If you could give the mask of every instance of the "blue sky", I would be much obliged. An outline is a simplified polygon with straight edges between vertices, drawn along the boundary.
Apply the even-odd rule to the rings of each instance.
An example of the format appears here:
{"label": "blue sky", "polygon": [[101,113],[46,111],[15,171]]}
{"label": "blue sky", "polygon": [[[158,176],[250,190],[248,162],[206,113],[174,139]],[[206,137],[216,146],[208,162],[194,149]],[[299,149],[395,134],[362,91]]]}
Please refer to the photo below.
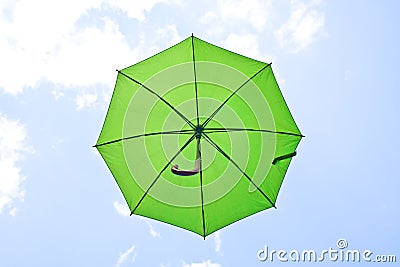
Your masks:
{"label": "blue sky", "polygon": [[[257,252],[267,246],[274,250],[313,249],[319,251],[335,247],[338,238],[346,238],[349,249],[370,250],[376,255],[396,255],[400,261],[399,196],[400,177],[398,165],[400,97],[397,80],[400,60],[398,26],[399,3],[395,1],[251,0],[184,1],[180,0],[123,1],[98,0],[54,1],[4,0],[0,5],[0,266],[173,266],[192,267],[261,266],[273,263],[257,260]],[[155,221],[127,215],[126,205],[118,188],[102,159],[91,146],[96,142],[111,95],[116,75],[115,70],[131,65],[188,37],[192,33],[202,39],[242,54],[273,64],[278,82],[297,123],[306,138],[302,140],[284,181],[277,203],[277,209],[264,211],[221,230],[204,240],[193,233]],[[326,262],[325,265],[360,265],[354,263]],[[294,263],[301,266],[308,263]]]}

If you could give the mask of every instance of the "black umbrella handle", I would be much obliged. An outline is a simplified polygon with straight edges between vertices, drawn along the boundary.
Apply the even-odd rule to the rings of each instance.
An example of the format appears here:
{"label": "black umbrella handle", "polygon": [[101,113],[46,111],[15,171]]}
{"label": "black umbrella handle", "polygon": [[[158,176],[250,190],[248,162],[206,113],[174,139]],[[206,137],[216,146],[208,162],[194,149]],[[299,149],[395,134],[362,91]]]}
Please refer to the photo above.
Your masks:
{"label": "black umbrella handle", "polygon": [[291,158],[297,155],[297,153],[295,150],[294,152],[284,155],[276,157],[273,161],[272,164],[274,165],[278,162],[282,160],[284,160],[290,158]]}
{"label": "black umbrella handle", "polygon": [[176,164],[172,166],[171,171],[173,173],[176,175],[183,176],[191,176],[196,174],[200,172],[201,155],[200,148],[200,138],[197,138],[197,147],[196,156],[195,165],[194,169],[190,170],[180,170],[178,165],[176,165]]}

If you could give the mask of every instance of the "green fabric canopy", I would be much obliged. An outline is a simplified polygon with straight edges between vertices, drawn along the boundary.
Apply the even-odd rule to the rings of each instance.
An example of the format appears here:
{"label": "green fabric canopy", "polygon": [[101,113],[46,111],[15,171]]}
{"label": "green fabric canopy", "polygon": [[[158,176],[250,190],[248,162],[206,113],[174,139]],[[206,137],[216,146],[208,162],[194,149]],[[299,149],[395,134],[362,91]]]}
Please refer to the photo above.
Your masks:
{"label": "green fabric canopy", "polygon": [[204,237],[215,231],[252,214],[275,206],[278,193],[288,167],[302,136],[287,106],[274,76],[271,65],[228,51],[193,36],[145,60],[119,71],[114,91],[101,133],[95,145],[112,173],[122,192],[130,209],[131,213],[159,220],[194,232]]}

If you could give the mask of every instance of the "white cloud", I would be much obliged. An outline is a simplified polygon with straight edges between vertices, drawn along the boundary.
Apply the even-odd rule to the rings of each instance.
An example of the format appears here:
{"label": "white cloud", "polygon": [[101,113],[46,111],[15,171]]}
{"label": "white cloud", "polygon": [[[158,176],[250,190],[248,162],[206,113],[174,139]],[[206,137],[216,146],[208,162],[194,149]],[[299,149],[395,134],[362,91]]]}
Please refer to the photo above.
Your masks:
{"label": "white cloud", "polygon": [[25,126],[18,121],[8,119],[0,113],[0,215],[5,208],[8,208],[10,216],[15,216],[17,209],[14,207],[15,201],[23,201],[24,197],[24,191],[21,187],[21,184],[25,178],[21,173],[21,169],[17,165],[19,162],[27,152],[32,152],[32,149],[26,146],[26,141],[27,135]]}
{"label": "white cloud", "polygon": [[183,265],[181,266],[186,267],[221,267],[221,265],[217,263],[213,263],[209,260],[205,261],[204,261],[200,263],[189,263],[191,264],[183,263]]}
{"label": "white cloud", "polygon": [[133,244],[127,251],[126,251],[120,254],[120,256],[117,262],[114,266],[116,267],[120,267],[123,264],[128,261],[132,253],[133,255],[131,258],[131,263],[134,263],[137,255],[136,252],[134,255],[135,247]]}
{"label": "white cloud", "polygon": [[75,102],[78,110],[80,110],[84,108],[92,107],[96,105],[96,103],[98,96],[96,92],[92,93],[81,93],[76,96]]}
{"label": "white cloud", "polygon": [[[57,48],[63,41],[66,36],[71,33],[77,20],[90,9],[99,6],[101,2],[100,0],[82,0],[62,1],[40,0],[36,1],[22,0],[1,7],[0,12],[6,12],[8,15],[0,17],[0,56],[1,60],[0,65],[0,85],[6,93],[16,94],[22,92],[24,87],[32,87],[36,85],[40,79],[46,76],[46,62],[48,59],[48,53]],[[32,12],[39,7],[42,7],[39,12]]]}
{"label": "white cloud", "polygon": [[15,207],[11,209],[9,213],[12,217],[15,217],[16,215],[17,210]]}
{"label": "white cloud", "polygon": [[221,231],[218,231],[214,233],[215,249],[215,250],[218,254],[221,250],[221,246],[222,242],[221,237]]}
{"label": "white cloud", "polygon": [[221,45],[225,48],[232,51],[252,58],[258,60],[269,62],[271,61],[271,56],[268,56],[261,53],[259,46],[259,40],[257,35],[253,34],[242,34],[230,33],[226,39],[221,42]]}
{"label": "white cloud", "polygon": [[81,31],[76,32],[72,35],[67,36],[57,49],[52,51],[49,55],[46,61],[46,70],[43,75],[46,79],[55,84],[60,84],[66,87],[89,87],[101,84],[111,88],[115,82],[117,64],[127,65],[138,58],[139,51],[133,51],[129,46],[124,36],[119,30],[118,24],[108,19],[104,19],[104,28],[88,27]]}
{"label": "white cloud", "polygon": [[179,4],[182,2],[179,0],[138,0],[134,1],[118,0],[107,0],[106,2],[111,6],[120,10],[126,13],[128,17],[136,19],[142,22],[144,21],[146,17],[146,13],[150,11],[156,5],[161,3],[170,4]]}
{"label": "white cloud", "polygon": [[158,28],[150,37],[152,38],[146,39],[144,33],[138,35],[140,39],[139,43],[135,48],[134,52],[135,52],[136,57],[131,59],[122,66],[130,65],[153,55],[173,45],[174,45],[183,40],[183,38],[179,35],[177,30],[177,26],[173,24],[167,24],[162,27]]}
{"label": "white cloud", "polygon": [[293,52],[297,52],[309,46],[320,37],[324,27],[324,13],[317,9],[322,1],[320,0],[313,0],[308,3],[301,2],[300,0],[291,0],[291,9],[290,18],[279,29],[275,31],[275,36],[282,47],[286,48]]}
{"label": "white cloud", "polygon": [[[125,217],[129,217],[131,212],[130,211],[126,203],[121,203],[118,201],[114,201],[113,205],[118,214]],[[149,227],[149,231],[150,235],[154,238],[161,238],[161,237],[160,233],[155,230],[149,219],[148,219],[144,217],[138,217],[140,220],[145,221],[148,227]]]}
{"label": "white cloud", "polygon": [[51,94],[54,96],[55,100],[57,100],[64,96],[64,93],[60,91],[54,90],[50,92],[52,93]]}
{"label": "white cloud", "polygon": [[218,0],[216,2],[217,6],[216,10],[209,11],[203,15],[200,21],[204,24],[212,25],[214,28],[216,24],[217,25],[227,24],[233,21],[245,22],[251,25],[255,29],[260,32],[264,29],[268,18],[268,11],[271,5],[271,0]]}
{"label": "white cloud", "polygon": [[147,225],[149,226],[149,230],[150,234],[153,238],[161,238],[160,232],[159,234],[157,231],[156,232],[152,224],[147,220],[146,221]]}
{"label": "white cloud", "polygon": [[166,46],[170,46],[174,45],[179,42],[183,39],[178,33],[176,25],[171,24],[167,24],[169,25],[166,25],[162,28],[158,29],[156,33],[157,39],[157,43],[164,43],[168,45]]}
{"label": "white cloud", "polygon": [[129,217],[130,215],[130,211],[127,205],[128,204],[122,203],[121,203],[118,201],[114,201],[113,205],[119,215],[126,217]]}
{"label": "white cloud", "polygon": [[[136,48],[130,47],[125,37],[121,32],[117,23],[107,18],[103,19],[102,25],[78,27],[77,22],[90,11],[112,6],[122,10],[127,10],[128,14],[140,20],[158,3],[174,4],[181,3],[177,0],[159,0],[130,2],[126,1],[94,0],[80,0],[62,1],[40,0],[36,1],[20,0],[0,3],[0,12],[6,15],[0,17],[0,74],[0,87],[5,93],[16,94],[23,92],[24,88],[35,87],[42,80],[47,80],[59,86],[80,91],[92,87],[103,85],[109,88],[113,87],[116,75],[115,69],[124,67],[138,61],[152,46],[145,42],[141,36]],[[167,25],[165,29],[161,29],[160,33],[170,37],[173,42],[177,40],[176,26]],[[40,12],[31,12],[39,7],[43,7]]]}

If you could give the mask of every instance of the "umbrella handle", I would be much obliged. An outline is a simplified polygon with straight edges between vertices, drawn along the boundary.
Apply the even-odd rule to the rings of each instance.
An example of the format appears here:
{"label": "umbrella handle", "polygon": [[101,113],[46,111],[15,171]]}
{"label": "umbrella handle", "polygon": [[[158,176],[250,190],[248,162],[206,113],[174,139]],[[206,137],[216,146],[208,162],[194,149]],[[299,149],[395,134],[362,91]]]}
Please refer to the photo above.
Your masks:
{"label": "umbrella handle", "polygon": [[272,164],[274,165],[278,162],[285,159],[291,158],[297,155],[297,153],[295,150],[294,152],[284,155],[276,157],[273,161]]}
{"label": "umbrella handle", "polygon": [[180,170],[178,165],[176,164],[172,166],[171,171],[173,173],[176,175],[183,176],[191,176],[196,174],[200,172],[201,159],[200,146],[200,138],[197,138],[197,149],[196,156],[195,165],[194,169],[190,170]]}

